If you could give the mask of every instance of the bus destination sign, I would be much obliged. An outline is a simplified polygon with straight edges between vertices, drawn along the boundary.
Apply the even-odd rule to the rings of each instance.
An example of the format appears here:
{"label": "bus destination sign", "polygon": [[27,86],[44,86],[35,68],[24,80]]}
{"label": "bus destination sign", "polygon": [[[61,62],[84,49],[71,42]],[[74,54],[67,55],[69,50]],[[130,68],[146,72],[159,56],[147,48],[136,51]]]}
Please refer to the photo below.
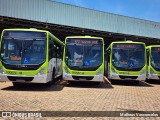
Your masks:
{"label": "bus destination sign", "polygon": [[102,40],[100,39],[75,39],[77,38],[73,39],[74,38],[70,39],[67,39],[67,42],[70,43],[83,44],[102,44]]}

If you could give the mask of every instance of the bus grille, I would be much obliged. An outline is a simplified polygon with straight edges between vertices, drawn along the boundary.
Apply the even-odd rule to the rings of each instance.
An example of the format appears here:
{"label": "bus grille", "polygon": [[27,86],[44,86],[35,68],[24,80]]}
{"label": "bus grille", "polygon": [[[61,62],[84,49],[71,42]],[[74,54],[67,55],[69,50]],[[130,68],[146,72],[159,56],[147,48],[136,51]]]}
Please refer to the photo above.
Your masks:
{"label": "bus grille", "polygon": [[22,80],[27,81],[31,81],[35,78],[33,77],[20,77],[8,76],[8,79],[11,81]]}
{"label": "bus grille", "polygon": [[128,78],[133,79],[137,79],[139,77],[137,76],[124,76],[120,75],[118,76],[122,79]]}
{"label": "bus grille", "polygon": [[80,79],[84,80],[82,79],[87,80],[92,80],[93,78],[93,76],[73,76],[72,75],[73,79],[78,80],[82,80]]}

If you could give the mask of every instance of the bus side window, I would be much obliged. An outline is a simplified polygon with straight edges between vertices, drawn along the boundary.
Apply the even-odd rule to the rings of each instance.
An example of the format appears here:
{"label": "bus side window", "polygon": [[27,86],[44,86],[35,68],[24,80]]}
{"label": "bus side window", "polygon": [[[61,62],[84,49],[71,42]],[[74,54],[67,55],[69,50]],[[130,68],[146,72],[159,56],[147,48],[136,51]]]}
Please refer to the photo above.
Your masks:
{"label": "bus side window", "polygon": [[56,58],[57,57],[56,53],[57,55],[57,50],[55,48],[56,46],[53,40],[51,39],[53,38],[49,38],[49,60],[53,58]]}

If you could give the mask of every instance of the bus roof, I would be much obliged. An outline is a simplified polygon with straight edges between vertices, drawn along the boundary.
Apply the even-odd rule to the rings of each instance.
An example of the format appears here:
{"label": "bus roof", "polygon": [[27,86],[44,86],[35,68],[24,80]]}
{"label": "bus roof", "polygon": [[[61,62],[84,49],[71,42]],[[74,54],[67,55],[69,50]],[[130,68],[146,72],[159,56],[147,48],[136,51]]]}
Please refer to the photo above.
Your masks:
{"label": "bus roof", "polygon": [[42,32],[49,32],[45,30],[41,30],[34,28],[11,28],[9,29],[3,29],[3,31],[29,31]]}
{"label": "bus roof", "polygon": [[147,48],[156,47],[160,47],[160,45],[151,45],[147,46]]}
{"label": "bus roof", "polygon": [[118,43],[129,43],[138,44],[136,43],[141,44],[146,44],[144,42],[140,42],[132,41],[114,41],[116,42],[112,42],[111,44]]}
{"label": "bus roof", "polygon": [[91,38],[100,39],[104,39],[102,37],[98,37],[90,36],[67,36],[66,39],[69,38]]}
{"label": "bus roof", "polygon": [[103,45],[104,43],[104,39],[101,37],[88,36],[67,36],[65,39],[65,45],[66,43],[68,38],[80,38],[84,39],[82,38],[93,39],[101,39]]}
{"label": "bus roof", "polygon": [[122,43],[120,44],[124,43],[126,44],[126,43],[139,44],[144,44],[145,46],[145,43],[144,42],[140,42],[130,41],[117,41],[113,42],[110,42],[112,43],[108,46],[107,50],[110,49],[113,44],[118,43]]}
{"label": "bus roof", "polygon": [[26,31],[39,32],[44,32],[48,34],[52,37],[53,37],[55,41],[64,46],[64,43],[51,33],[49,31],[45,30],[41,30],[34,28],[13,28],[9,29],[5,29],[2,31],[2,35],[4,31]]}

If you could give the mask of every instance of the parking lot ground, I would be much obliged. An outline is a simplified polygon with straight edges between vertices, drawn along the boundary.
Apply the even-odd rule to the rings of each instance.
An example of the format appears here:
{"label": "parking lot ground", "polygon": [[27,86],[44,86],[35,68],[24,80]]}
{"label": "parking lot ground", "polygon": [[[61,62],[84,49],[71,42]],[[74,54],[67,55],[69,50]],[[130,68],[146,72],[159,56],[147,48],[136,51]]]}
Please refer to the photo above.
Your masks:
{"label": "parking lot ground", "polygon": [[[97,115],[96,111],[120,111],[124,112],[131,111],[160,111],[160,81],[152,81],[148,82],[154,87],[150,87],[143,85],[138,85],[133,82],[127,81],[128,82],[122,81],[117,81],[113,83],[112,87],[108,84],[102,83],[99,85],[93,84],[95,83],[76,82],[72,84],[69,84],[65,81],[58,81],[56,84],[50,87],[47,87],[41,84],[37,84],[27,85],[19,87],[15,87],[9,82],[4,82],[0,83],[0,110],[3,111],[78,111],[80,115],[80,113],[86,111],[94,111]],[[119,120],[120,119],[131,120],[138,119],[136,120],[147,119],[160,119],[159,117],[107,117],[109,118],[99,116],[95,117],[78,117],[78,114],[77,117],[55,117],[41,118],[44,119],[55,119],[60,120],[58,119],[64,120],[62,119],[70,120],[71,118],[77,120],[77,119],[81,120],[99,120],[108,119],[110,120],[115,119]]]}

